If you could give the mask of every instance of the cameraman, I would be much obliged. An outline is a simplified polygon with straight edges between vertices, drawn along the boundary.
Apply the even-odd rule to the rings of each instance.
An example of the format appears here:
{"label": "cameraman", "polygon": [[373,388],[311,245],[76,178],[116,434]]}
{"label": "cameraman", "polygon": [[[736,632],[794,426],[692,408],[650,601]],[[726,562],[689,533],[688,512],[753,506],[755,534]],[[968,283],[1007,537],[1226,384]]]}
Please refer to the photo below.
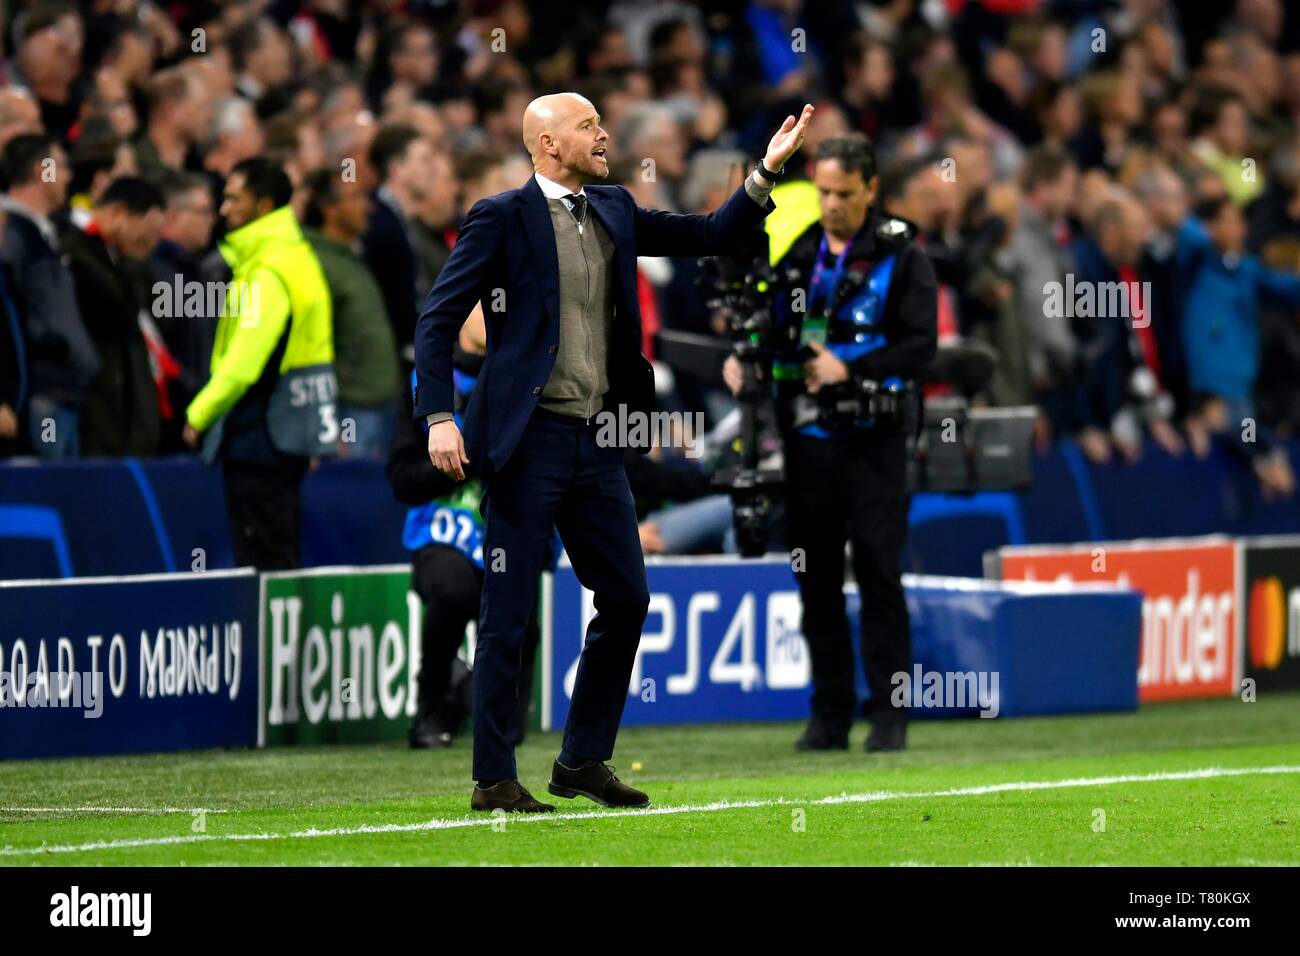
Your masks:
{"label": "cameraman", "polygon": [[[936,353],[937,284],[932,265],[913,241],[914,226],[873,209],[879,186],[874,148],[864,136],[856,135],[825,140],[815,153],[813,181],[819,198],[820,220],[798,238],[778,265],[778,275],[790,276],[776,298],[776,356],[756,369],[759,380],[773,385],[784,450],[787,497],[787,540],[803,604],[803,631],[810,650],[814,688],[809,726],[795,746],[801,750],[846,749],[856,706],[852,651],[843,593],[846,537],[851,544],[854,574],[860,592],[862,656],[871,697],[868,751],[902,750],[906,743],[906,711],[891,706],[892,675],[911,668],[910,627],[900,576],[907,526],[907,423],[915,424],[919,391],[914,382]],[[876,383],[896,403],[846,412],[866,383]],[[738,395],[743,385],[742,363],[733,355],[724,366],[725,383]]]}

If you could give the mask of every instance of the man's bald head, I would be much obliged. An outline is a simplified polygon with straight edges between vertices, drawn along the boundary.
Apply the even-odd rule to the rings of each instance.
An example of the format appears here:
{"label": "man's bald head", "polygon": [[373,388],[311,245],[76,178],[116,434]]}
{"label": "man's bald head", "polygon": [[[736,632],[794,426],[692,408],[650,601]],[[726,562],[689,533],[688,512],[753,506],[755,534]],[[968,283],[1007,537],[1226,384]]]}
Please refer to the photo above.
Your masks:
{"label": "man's bald head", "polygon": [[522,125],[524,143],[532,159],[535,170],[556,181],[569,185],[595,179],[604,179],[608,174],[608,164],[605,155],[608,137],[600,125],[600,117],[592,103],[578,93],[564,92],[541,96],[531,101],[525,110]]}
{"label": "man's bald head", "polygon": [[538,138],[543,133],[551,133],[564,121],[580,111],[590,111],[594,113],[594,108],[588,99],[571,91],[540,96],[531,101],[525,109],[523,121],[523,140],[526,148],[532,156],[538,148]]}

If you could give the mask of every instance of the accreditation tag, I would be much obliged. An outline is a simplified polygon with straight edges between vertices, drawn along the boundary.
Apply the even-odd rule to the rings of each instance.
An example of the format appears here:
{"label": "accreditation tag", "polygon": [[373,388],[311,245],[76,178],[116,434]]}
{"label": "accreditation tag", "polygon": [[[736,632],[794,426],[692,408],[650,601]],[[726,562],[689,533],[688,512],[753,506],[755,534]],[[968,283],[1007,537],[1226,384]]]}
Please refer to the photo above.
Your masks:
{"label": "accreditation tag", "polygon": [[808,350],[813,342],[824,347],[826,343],[828,322],[825,315],[807,315],[801,324],[800,335],[800,347]]}

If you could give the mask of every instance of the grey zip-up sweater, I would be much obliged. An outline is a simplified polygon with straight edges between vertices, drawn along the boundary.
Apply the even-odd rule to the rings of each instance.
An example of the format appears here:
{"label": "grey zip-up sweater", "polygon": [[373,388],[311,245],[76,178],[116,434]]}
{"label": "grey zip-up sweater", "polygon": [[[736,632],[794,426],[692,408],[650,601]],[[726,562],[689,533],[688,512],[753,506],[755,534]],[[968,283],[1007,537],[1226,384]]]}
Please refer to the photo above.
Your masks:
{"label": "grey zip-up sweater", "polygon": [[607,351],[614,315],[613,291],[614,243],[589,206],[584,207],[582,231],[563,199],[547,199],[555,236],[559,269],[560,334],[555,364],[538,403],[551,412],[582,418],[594,417],[602,408],[604,394],[608,390]]}

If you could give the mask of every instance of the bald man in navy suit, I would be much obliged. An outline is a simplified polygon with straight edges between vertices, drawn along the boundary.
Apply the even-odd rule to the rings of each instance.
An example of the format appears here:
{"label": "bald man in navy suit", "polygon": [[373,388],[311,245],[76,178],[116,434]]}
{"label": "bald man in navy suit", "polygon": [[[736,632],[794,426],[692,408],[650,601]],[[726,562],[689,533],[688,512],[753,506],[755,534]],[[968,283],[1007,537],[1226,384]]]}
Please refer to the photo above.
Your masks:
{"label": "bald man in navy suit", "polygon": [[[728,252],[775,208],[768,195],[786,161],[802,142],[814,108],[787,118],[770,142],[763,162],[719,209],[708,215],[681,215],[639,208],[623,187],[595,185],[608,176],[608,136],[592,103],[575,93],[559,93],[534,99],[525,112],[522,134],[536,173],[523,187],[481,200],[469,211],[451,255],[421,309],[415,332],[416,376],[415,415],[429,422],[429,458],[443,473],[462,481],[469,474],[484,479],[484,574],[473,678],[473,810],[547,812],[555,807],[537,801],[517,779],[514,751],[521,650],[552,528],[558,529],[577,577],[594,595],[595,614],[587,629],[562,745],[547,789],[566,799],[581,795],[605,806],[648,807],[649,796],[621,782],[609,767],[649,598],[634,506],[618,445],[597,439],[601,412],[645,416],[653,411],[654,375],[642,353],[636,256],[707,256]],[[487,354],[464,416],[464,436],[453,419],[452,355],[459,329],[479,301],[486,320]]]}

